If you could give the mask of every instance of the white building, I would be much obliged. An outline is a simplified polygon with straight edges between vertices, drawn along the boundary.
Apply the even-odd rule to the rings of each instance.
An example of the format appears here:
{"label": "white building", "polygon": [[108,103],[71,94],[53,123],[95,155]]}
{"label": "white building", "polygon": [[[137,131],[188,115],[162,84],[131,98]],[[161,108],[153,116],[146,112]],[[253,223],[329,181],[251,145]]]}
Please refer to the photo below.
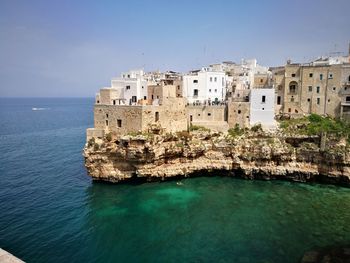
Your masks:
{"label": "white building", "polygon": [[251,89],[250,96],[250,125],[252,126],[259,123],[266,128],[270,128],[275,127],[276,124],[274,118],[274,108],[275,92],[273,88],[261,88],[257,89]]}
{"label": "white building", "polygon": [[226,77],[225,72],[221,71],[215,71],[210,68],[206,67],[201,69],[200,71],[194,71],[187,75],[183,75],[183,95],[188,101],[190,103],[201,102],[199,103],[210,102],[221,102],[225,100],[226,94]]}
{"label": "white building", "polygon": [[111,82],[111,88],[114,89],[119,90],[120,97],[124,100],[125,105],[135,105],[140,100],[147,100],[147,82],[144,78],[144,70],[132,70],[127,72],[122,73],[120,78],[113,78]]}

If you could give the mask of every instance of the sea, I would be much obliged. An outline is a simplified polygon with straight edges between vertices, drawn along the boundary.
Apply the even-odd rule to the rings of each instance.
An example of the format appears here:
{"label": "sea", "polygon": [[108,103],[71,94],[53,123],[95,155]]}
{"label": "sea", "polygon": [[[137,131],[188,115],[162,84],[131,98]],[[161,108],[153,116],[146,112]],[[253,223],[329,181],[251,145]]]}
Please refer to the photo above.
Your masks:
{"label": "sea", "polygon": [[82,152],[85,142],[86,128],[93,127],[93,98],[0,98],[0,247],[27,262],[245,262],[299,262],[305,251],[321,247],[350,245],[350,188],[329,185],[298,183],[282,181],[256,181],[217,176],[192,178],[173,181],[136,184],[112,184],[93,182],[86,172]]}

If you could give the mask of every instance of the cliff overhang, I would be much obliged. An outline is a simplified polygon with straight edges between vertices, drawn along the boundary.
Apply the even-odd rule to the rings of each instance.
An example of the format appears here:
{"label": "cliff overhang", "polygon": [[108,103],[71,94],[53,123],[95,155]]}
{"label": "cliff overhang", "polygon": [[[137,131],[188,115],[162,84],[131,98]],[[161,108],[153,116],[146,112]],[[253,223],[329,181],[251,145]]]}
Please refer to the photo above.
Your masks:
{"label": "cliff overhang", "polygon": [[142,181],[153,181],[198,176],[213,176],[217,175],[232,176],[248,179],[255,179],[272,180],[276,179],[303,182],[322,182],[350,186],[350,162],[349,147],[346,142],[340,138],[327,138],[327,148],[320,150],[321,138],[318,136],[287,136],[278,132],[270,133],[260,131],[251,131],[238,135],[206,131],[183,132],[160,134],[137,134],[121,136],[108,135],[108,138],[87,143],[84,149],[85,165],[90,176],[95,180],[111,182],[115,183],[135,180]]}

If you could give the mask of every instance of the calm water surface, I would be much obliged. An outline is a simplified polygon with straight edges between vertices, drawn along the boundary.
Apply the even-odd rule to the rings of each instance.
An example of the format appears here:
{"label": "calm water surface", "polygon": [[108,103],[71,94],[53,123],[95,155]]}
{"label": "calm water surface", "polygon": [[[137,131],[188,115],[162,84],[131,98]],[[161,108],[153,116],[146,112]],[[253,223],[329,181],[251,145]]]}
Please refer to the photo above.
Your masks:
{"label": "calm water surface", "polygon": [[[319,246],[350,244],[350,189],[324,185],[299,184],[286,182],[247,181],[230,178],[197,178],[182,180],[183,185],[178,185],[175,181],[137,185],[115,185],[92,183],[85,170],[81,153],[85,140],[85,128],[93,126],[93,99],[0,99],[0,246],[28,262],[222,262],[298,262],[304,251]],[[32,107],[45,109],[33,112]]]}

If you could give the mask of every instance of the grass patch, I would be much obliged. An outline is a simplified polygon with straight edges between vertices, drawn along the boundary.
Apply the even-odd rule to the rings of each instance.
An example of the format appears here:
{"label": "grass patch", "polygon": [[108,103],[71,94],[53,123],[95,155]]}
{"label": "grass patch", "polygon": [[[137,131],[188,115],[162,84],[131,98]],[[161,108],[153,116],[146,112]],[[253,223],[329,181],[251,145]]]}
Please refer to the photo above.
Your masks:
{"label": "grass patch", "polygon": [[208,128],[202,126],[194,125],[190,125],[189,130],[190,131],[205,131],[209,132],[212,131]]}

